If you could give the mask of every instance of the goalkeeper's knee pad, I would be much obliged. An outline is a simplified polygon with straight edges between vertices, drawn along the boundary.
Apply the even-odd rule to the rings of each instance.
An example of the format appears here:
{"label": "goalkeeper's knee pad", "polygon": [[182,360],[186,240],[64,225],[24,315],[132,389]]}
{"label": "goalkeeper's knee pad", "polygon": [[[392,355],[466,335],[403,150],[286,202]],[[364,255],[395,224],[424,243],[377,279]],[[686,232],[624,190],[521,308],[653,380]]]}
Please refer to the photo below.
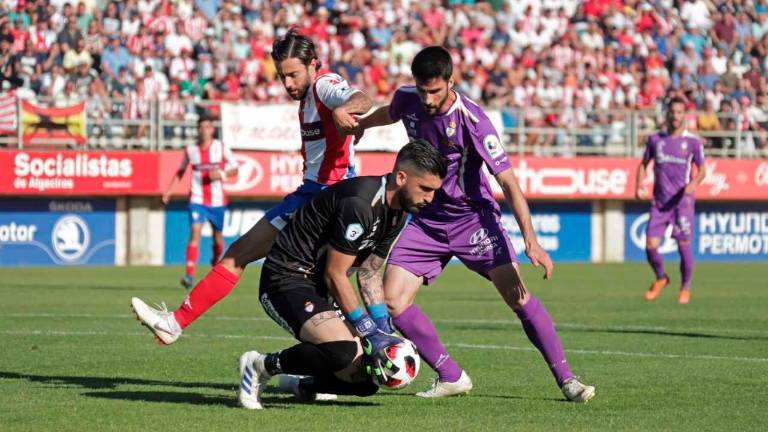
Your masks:
{"label": "goalkeeper's knee pad", "polygon": [[318,349],[322,351],[325,355],[326,361],[329,369],[334,372],[340,371],[352,364],[357,354],[357,342],[353,341],[344,340],[342,341],[337,341],[321,343],[316,345]]}

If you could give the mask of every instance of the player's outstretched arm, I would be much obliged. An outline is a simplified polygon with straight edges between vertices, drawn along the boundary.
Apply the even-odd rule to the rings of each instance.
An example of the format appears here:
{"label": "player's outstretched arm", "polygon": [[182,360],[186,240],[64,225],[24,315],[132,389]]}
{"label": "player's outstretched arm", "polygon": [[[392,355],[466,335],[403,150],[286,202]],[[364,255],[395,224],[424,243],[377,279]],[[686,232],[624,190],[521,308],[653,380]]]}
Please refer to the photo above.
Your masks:
{"label": "player's outstretched arm", "polygon": [[361,91],[356,91],[344,103],[333,109],[332,114],[338,129],[346,133],[353,133],[358,125],[358,123],[354,115],[361,115],[366,113],[373,107],[373,102],[367,94]]}
{"label": "player's outstretched arm", "polygon": [[694,153],[693,161],[698,169],[696,175],[685,187],[685,193],[690,195],[694,195],[695,191],[699,184],[701,184],[705,178],[707,173],[706,167],[704,163],[704,159],[703,146],[702,142],[698,139]]}
{"label": "player's outstretched arm", "polygon": [[390,105],[385,105],[377,108],[370,114],[358,120],[358,129],[363,130],[375,127],[384,126],[395,123],[398,119],[391,118],[390,113]]}
{"label": "player's outstretched arm", "polygon": [[643,160],[638,166],[636,176],[636,184],[635,197],[638,199],[645,199],[647,195],[644,187],[643,186],[646,176],[648,161]]}
{"label": "player's outstretched arm", "polygon": [[175,187],[180,181],[184,174],[187,169],[179,169],[174,176],[171,181],[165,192],[163,193],[162,198],[162,202],[166,205],[169,203],[172,192]]}
{"label": "player's outstretched arm", "polygon": [[355,139],[354,143],[357,144],[363,136],[365,130],[370,128],[389,125],[394,123],[399,120],[391,118],[390,113],[390,105],[385,105],[377,108],[366,116],[357,120],[357,126],[350,132],[355,135]]}
{"label": "player's outstretched arm", "polygon": [[503,191],[507,203],[513,211],[514,215],[523,235],[527,255],[535,267],[544,266],[544,279],[549,279],[552,274],[554,266],[547,252],[538,243],[532,224],[529,207],[527,201],[518,184],[512,168],[508,168],[495,176]]}

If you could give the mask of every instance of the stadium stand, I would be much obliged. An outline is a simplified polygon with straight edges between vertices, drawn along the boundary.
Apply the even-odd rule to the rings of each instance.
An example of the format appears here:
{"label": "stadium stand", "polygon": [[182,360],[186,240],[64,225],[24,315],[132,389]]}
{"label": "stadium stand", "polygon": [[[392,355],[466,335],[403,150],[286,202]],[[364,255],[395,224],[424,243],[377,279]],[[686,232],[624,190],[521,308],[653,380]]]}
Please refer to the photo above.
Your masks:
{"label": "stadium stand", "polygon": [[543,154],[568,154],[570,146],[601,153],[625,145],[628,128],[643,131],[657,128],[663,99],[675,95],[685,97],[691,110],[689,127],[706,137],[709,151],[760,157],[768,148],[768,0],[529,0],[477,2],[473,0],[384,1],[378,0],[274,1],[252,0],[129,0],[125,1],[1,0],[0,15],[0,92],[15,88],[19,97],[62,106],[86,100],[91,136],[103,136],[105,145],[113,145],[118,137],[141,138],[151,133],[146,120],[160,116],[164,121],[160,134],[165,138],[190,138],[201,105],[215,115],[222,101],[282,102],[287,100],[269,55],[272,41],[293,26],[316,39],[323,64],[369,92],[378,102],[385,102],[395,87],[410,82],[409,60],[422,47],[439,43],[449,48],[459,66],[455,78],[458,89],[489,108],[503,111],[509,143]]}

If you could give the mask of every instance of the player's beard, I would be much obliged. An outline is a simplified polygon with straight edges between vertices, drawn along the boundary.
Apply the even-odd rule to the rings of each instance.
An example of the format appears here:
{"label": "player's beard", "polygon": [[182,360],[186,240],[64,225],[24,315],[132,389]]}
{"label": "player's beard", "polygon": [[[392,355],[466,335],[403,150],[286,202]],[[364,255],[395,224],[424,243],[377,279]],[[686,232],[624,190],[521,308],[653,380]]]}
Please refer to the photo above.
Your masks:
{"label": "player's beard", "polygon": [[292,100],[299,101],[303,100],[309,88],[309,82],[307,82],[301,89],[301,90],[296,92],[295,94],[287,91],[289,96]]}
{"label": "player's beard", "polygon": [[404,193],[400,193],[398,197],[398,201],[402,209],[407,212],[414,215],[419,213],[419,211],[427,204],[425,203],[417,204]]}
{"label": "player's beard", "polygon": [[450,88],[446,90],[445,96],[438,104],[433,107],[425,104],[423,104],[424,108],[428,115],[433,116],[434,116],[440,113],[440,111],[445,104],[450,94]]}

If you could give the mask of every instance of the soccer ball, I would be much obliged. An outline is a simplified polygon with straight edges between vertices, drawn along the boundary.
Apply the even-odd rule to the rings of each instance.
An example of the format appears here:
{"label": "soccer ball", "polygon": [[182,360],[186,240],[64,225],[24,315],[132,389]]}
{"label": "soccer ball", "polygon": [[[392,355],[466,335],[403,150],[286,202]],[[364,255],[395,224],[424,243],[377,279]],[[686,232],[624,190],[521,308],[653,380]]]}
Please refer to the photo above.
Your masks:
{"label": "soccer ball", "polygon": [[389,346],[384,350],[390,361],[398,368],[397,372],[393,373],[386,369],[383,371],[388,381],[382,387],[395,390],[404,388],[414,381],[418,373],[420,366],[420,357],[414,344],[409,339],[404,339],[403,342]]}

